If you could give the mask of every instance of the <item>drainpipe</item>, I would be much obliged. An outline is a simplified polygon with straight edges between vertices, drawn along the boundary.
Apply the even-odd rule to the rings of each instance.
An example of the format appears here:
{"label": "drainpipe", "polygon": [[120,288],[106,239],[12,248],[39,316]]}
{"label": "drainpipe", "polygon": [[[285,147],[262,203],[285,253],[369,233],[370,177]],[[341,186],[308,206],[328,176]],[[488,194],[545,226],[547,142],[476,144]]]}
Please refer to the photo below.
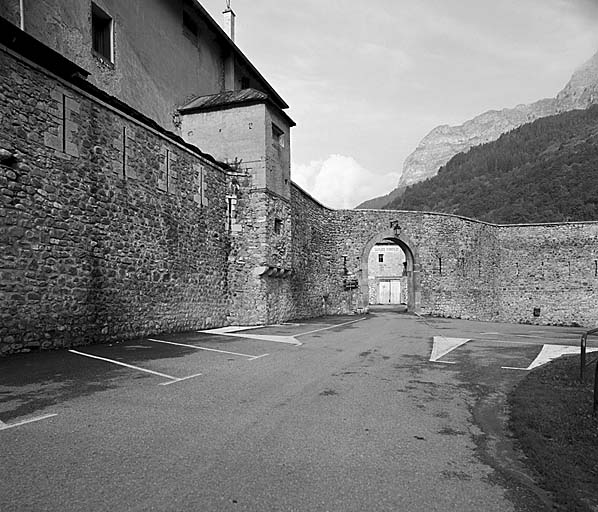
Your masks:
{"label": "drainpipe", "polygon": [[20,16],[20,29],[24,31],[25,29],[25,24],[24,5],[24,0],[19,0]]}

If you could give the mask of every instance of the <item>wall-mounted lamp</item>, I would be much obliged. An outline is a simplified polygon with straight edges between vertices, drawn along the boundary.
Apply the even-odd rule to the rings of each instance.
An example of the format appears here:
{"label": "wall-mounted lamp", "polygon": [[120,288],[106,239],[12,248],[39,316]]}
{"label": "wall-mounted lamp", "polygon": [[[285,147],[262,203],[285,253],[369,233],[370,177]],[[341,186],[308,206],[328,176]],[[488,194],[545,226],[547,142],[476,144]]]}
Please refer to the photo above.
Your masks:
{"label": "wall-mounted lamp", "polygon": [[397,237],[399,237],[402,229],[398,222],[399,221],[392,221],[390,222],[390,226],[394,231],[394,235]]}

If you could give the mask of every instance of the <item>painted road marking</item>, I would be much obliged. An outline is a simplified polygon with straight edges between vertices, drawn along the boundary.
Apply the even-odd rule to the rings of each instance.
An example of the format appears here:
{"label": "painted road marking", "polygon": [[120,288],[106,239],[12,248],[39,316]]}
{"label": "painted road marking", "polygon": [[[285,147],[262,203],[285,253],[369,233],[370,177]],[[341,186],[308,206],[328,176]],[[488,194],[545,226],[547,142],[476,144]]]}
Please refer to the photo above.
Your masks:
{"label": "painted road marking", "polygon": [[208,330],[196,331],[200,333],[213,334],[262,341],[266,341],[289,344],[297,346],[303,345],[303,343],[298,340],[297,337],[307,335],[326,330],[358,322],[366,319],[366,317],[362,317],[362,318],[306,332],[291,336],[252,334],[247,334],[241,331],[273,326],[251,326],[247,327],[241,326],[232,326]]}
{"label": "painted road marking", "polygon": [[196,332],[200,332],[210,334],[226,334],[233,333],[241,331],[256,329],[265,327],[267,326],[261,325],[256,326],[230,326],[212,329],[199,331]]}
{"label": "painted road marking", "polygon": [[199,374],[196,374],[180,378],[175,378],[172,380],[167,382],[159,383],[158,385],[162,386],[166,386],[193,378],[203,375],[201,373],[197,373]]}
{"label": "painted road marking", "polygon": [[258,327],[235,327],[233,331],[231,326],[231,328],[214,329],[205,331],[196,331],[200,333],[215,334],[225,336],[263,341],[266,341],[289,344],[300,346],[303,344],[292,336],[262,335],[246,334],[240,331],[257,328],[266,326],[260,326]]}
{"label": "painted road marking", "polygon": [[162,373],[142,368],[132,365],[118,361],[86,353],[81,352],[74,350],[69,350],[69,352],[86,357],[94,359],[100,360],[125,367],[165,378],[173,382],[163,383],[159,385],[167,385],[185,380],[196,377],[201,376],[200,373],[193,375],[185,377],[180,378],[172,376]]}
{"label": "painted road marking", "polygon": [[[447,338],[443,336],[433,336],[433,346],[429,361],[434,362],[442,362],[437,360],[449,353],[455,349],[471,340],[472,339],[466,338]],[[453,364],[455,363],[443,362],[448,364]]]}
{"label": "painted road marking", "polygon": [[5,430],[12,428],[39,421],[53,417],[58,415],[56,414],[48,414],[46,415],[40,416],[21,421],[14,423],[5,423],[0,420],[0,431]]}
{"label": "painted road marking", "polygon": [[[556,343],[539,343],[535,341],[522,341],[498,339],[482,339],[478,340],[471,340],[473,341],[483,343],[509,344],[534,345],[557,345]],[[575,346],[579,347],[579,340],[575,339],[551,339],[551,341],[570,341],[574,343],[566,346]],[[542,338],[545,340],[547,338]],[[559,345],[563,345],[560,343]]]}
{"label": "painted road marking", "polygon": [[178,346],[186,347],[195,349],[199,350],[215,352],[225,354],[233,355],[247,358],[251,360],[262,358],[270,354],[263,354],[258,356],[247,354],[227,351],[216,349],[209,348],[193,345],[188,344],[184,344],[156,339],[152,339],[148,338],[148,341]]}
{"label": "painted road marking", "polygon": [[540,345],[540,343],[531,341],[525,341],[509,340],[487,339],[482,339],[484,340],[479,340],[480,343],[499,344],[517,344],[530,346],[531,345]]}
{"label": "painted road marking", "polygon": [[366,319],[366,317],[362,317],[362,318],[355,320],[350,321],[339,324],[334,325],[310,331],[294,335],[297,337],[302,336],[304,336],[310,334],[343,326],[351,324],[362,321]]}
{"label": "painted road marking", "polygon": [[[528,371],[545,364],[566,354],[576,354],[580,353],[580,349],[581,348],[569,345],[552,345],[544,344],[536,359],[526,368],[502,366],[503,369],[519,370]],[[588,348],[586,352],[594,352],[598,351],[598,348]]]}

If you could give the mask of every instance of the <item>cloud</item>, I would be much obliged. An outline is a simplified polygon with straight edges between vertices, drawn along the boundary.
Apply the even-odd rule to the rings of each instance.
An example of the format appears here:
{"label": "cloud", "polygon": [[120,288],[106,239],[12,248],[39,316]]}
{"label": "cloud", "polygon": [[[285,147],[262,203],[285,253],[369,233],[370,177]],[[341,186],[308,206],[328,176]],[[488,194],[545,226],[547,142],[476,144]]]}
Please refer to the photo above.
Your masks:
{"label": "cloud", "polygon": [[399,178],[399,173],[376,174],[364,168],[352,157],[336,154],[329,156],[324,160],[313,161],[308,164],[298,164],[292,166],[292,178],[294,182],[326,206],[339,209],[353,208],[367,199],[386,194],[397,186]]}

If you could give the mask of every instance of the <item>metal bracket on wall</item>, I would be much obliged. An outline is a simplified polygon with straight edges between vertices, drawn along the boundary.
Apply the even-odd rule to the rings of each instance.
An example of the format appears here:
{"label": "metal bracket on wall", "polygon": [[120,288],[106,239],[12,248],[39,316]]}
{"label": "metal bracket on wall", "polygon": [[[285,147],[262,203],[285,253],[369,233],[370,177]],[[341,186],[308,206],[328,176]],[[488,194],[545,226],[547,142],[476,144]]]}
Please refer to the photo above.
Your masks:
{"label": "metal bracket on wall", "polygon": [[254,269],[254,275],[262,277],[287,278],[291,276],[294,270],[290,269],[287,269],[279,267],[269,266],[259,266]]}

